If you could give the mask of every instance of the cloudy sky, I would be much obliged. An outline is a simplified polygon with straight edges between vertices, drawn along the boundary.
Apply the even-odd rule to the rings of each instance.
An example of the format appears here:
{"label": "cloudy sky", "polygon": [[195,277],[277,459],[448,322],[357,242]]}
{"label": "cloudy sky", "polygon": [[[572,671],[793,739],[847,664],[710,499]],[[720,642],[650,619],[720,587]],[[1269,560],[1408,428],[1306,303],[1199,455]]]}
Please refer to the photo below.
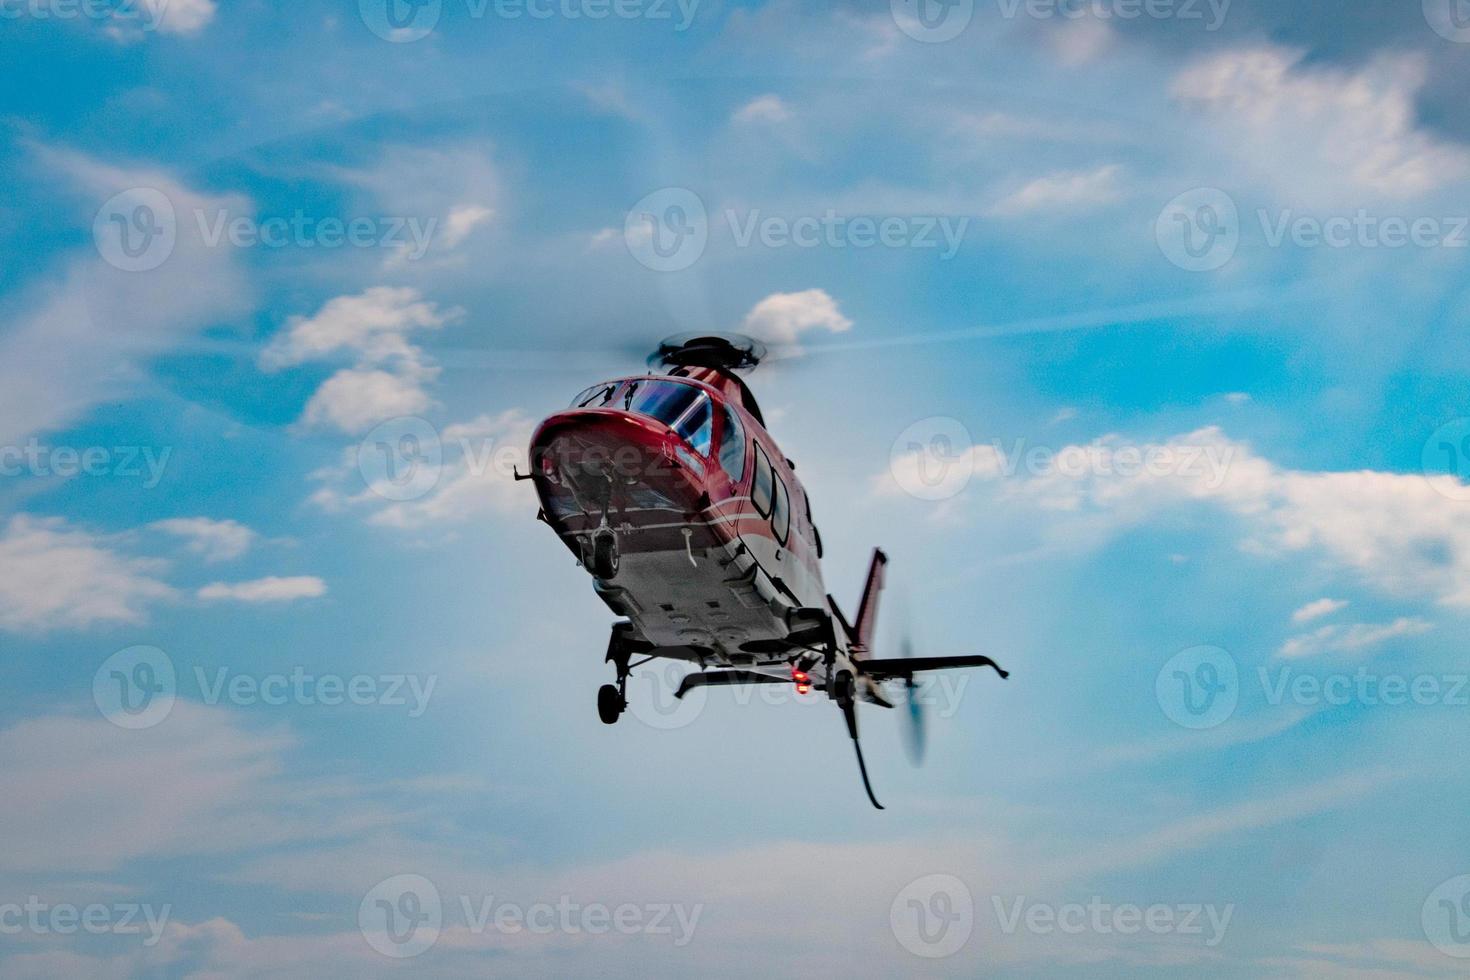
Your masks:
{"label": "cloudy sky", "polygon": [[[0,634],[9,696],[0,701],[0,972],[8,977],[629,976],[847,975],[1421,977],[1462,975],[1470,950],[1470,666],[1470,278],[1470,8],[1445,2],[906,0],[833,4],[704,0],[25,1],[0,5],[7,81],[0,126]],[[664,669],[633,678],[629,716],[609,730],[594,715],[610,616],[510,474],[536,421],[600,378],[635,372],[659,337],[693,329],[747,330],[792,355],[752,376],[775,435],[799,467],[827,546],[827,587],[852,607],[873,545],[891,554],[883,647],[992,654],[1013,677],[953,674],[931,687],[928,765],[909,766],[895,713],[864,709],[865,743],[883,813],[867,807],[838,714],[824,703],[722,690],[673,706]]]}

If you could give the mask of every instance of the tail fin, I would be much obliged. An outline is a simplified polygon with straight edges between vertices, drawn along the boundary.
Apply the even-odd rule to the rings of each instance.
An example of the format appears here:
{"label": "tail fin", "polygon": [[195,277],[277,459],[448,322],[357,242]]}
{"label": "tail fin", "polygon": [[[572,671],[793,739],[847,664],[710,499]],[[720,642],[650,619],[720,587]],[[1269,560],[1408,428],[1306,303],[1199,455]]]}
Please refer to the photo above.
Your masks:
{"label": "tail fin", "polygon": [[878,603],[884,582],[884,571],[888,560],[886,554],[880,549],[875,549],[852,632],[852,637],[855,644],[867,650],[871,650],[876,624]]}

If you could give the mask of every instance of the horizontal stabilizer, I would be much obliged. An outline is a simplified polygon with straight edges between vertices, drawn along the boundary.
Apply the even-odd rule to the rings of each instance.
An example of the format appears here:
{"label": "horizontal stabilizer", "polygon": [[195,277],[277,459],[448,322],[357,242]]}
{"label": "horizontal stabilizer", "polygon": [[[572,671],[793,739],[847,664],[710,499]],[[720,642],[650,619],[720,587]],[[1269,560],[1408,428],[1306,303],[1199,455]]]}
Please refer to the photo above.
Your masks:
{"label": "horizontal stabilizer", "polygon": [[982,655],[959,655],[954,656],[872,659],[860,661],[859,666],[863,673],[880,680],[892,678],[908,678],[919,672],[969,667],[991,667],[1004,679],[1010,675],[990,658]]}
{"label": "horizontal stabilizer", "polygon": [[705,686],[728,686],[746,684],[792,684],[790,678],[742,670],[724,670],[720,671],[694,672],[684,677],[674,697],[681,699],[692,689]]}

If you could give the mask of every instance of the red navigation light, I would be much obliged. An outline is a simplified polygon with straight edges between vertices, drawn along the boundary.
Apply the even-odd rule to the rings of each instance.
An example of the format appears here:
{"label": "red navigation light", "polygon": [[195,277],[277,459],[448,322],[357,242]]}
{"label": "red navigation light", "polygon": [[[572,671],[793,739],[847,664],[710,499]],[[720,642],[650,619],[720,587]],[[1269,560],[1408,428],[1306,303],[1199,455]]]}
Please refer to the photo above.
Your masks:
{"label": "red navigation light", "polygon": [[793,666],[792,677],[796,685],[797,693],[804,695],[810,693],[811,687],[809,675],[804,671]]}

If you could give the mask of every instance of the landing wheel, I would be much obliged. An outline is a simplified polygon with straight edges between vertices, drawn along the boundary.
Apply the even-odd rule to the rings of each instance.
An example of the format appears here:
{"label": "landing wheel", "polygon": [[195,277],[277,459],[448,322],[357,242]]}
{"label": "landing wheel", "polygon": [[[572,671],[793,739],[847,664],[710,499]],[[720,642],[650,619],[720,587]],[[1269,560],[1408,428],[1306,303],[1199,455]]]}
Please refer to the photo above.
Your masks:
{"label": "landing wheel", "polygon": [[615,578],[619,568],[619,551],[616,536],[611,533],[600,533],[593,536],[591,570],[596,577],[605,581]]}
{"label": "landing wheel", "polygon": [[626,699],[615,684],[604,684],[598,690],[598,713],[602,722],[609,725],[614,724],[626,707]]}

